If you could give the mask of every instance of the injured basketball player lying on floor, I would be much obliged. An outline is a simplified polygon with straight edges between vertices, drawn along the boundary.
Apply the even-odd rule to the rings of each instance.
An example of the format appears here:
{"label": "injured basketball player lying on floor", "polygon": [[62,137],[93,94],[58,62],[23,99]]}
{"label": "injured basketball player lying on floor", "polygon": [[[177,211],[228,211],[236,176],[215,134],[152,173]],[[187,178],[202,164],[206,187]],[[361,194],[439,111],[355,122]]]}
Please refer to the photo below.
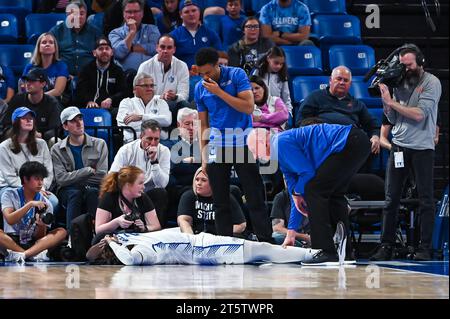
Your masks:
{"label": "injured basketball player lying on floor", "polygon": [[256,242],[232,237],[218,236],[207,233],[202,233],[194,235],[180,232],[176,227],[159,231],[140,233],[120,233],[112,236],[108,235],[97,244],[91,247],[86,255],[88,261],[98,264],[150,265],[173,264],[195,264],[206,265],[241,264],[261,262],[284,263],[291,263],[308,261],[321,250],[295,247],[284,247],[263,242]]}

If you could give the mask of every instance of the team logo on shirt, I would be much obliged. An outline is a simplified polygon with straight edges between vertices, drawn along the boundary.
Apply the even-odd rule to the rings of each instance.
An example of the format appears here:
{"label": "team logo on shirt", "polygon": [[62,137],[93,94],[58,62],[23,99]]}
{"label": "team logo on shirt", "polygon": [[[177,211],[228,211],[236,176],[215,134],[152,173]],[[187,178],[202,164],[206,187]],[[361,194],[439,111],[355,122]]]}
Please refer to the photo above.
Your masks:
{"label": "team logo on shirt", "polygon": [[207,37],[202,37],[201,41],[202,40],[205,44],[208,40],[208,38]]}
{"label": "team logo on shirt", "polygon": [[173,83],[175,80],[174,76],[169,76],[168,81],[171,83]]}

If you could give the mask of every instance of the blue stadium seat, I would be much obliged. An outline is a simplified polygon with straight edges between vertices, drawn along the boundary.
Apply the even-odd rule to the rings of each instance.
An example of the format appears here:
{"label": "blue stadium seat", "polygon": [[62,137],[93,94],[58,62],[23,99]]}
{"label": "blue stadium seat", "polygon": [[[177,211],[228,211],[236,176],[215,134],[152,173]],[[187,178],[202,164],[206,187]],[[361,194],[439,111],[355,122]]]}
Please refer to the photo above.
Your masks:
{"label": "blue stadium seat", "polygon": [[35,44],[39,36],[43,33],[48,32],[51,28],[60,23],[64,23],[66,18],[66,14],[64,13],[33,14],[26,15],[25,20],[25,26],[27,43]]}
{"label": "blue stadium seat", "polygon": [[[386,168],[387,162],[389,155],[389,151],[381,147],[379,155],[371,155],[373,156],[370,169],[372,173],[382,176],[384,175]],[[368,108],[369,112],[377,121],[378,128],[379,127],[381,127],[383,112],[383,108]]]}
{"label": "blue stadium seat", "polygon": [[272,0],[251,0],[251,9],[255,14],[259,12],[263,6],[271,1]]}
{"label": "blue stadium seat", "polygon": [[103,31],[103,26],[104,12],[99,12],[101,13],[92,14],[87,18],[87,22],[92,25],[93,25],[102,31]]}
{"label": "blue stadium seat", "polygon": [[203,0],[202,3],[202,8],[205,9],[209,7],[217,6],[220,7],[225,8],[227,4],[227,0]]}
{"label": "blue stadium seat", "polygon": [[23,22],[26,15],[32,12],[33,8],[33,0],[0,0],[0,13],[7,13],[15,15],[17,19],[19,27],[19,34],[23,34],[24,30],[24,26]]}
{"label": "blue stadium seat", "polygon": [[323,72],[322,66],[321,51],[317,47],[313,46],[282,46],[282,48],[286,54],[286,63],[290,77],[301,75],[321,75]]}
{"label": "blue stadium seat", "polygon": [[371,82],[370,80],[366,82],[363,81],[364,76],[353,76],[352,79],[352,84],[350,90],[350,94],[352,94],[355,98],[359,99],[365,103],[368,108],[377,108],[382,107],[382,102],[380,97],[373,97],[369,95],[368,88]]}
{"label": "blue stadium seat", "polygon": [[375,64],[375,55],[374,50],[372,47],[365,45],[333,45],[329,50],[329,69],[331,70],[336,67],[342,65],[346,66],[352,71],[352,75],[365,75]]}
{"label": "blue stadium seat", "polygon": [[292,97],[293,101],[298,103],[302,102],[305,97],[309,95],[313,91],[325,88],[329,83],[329,76],[298,76],[293,79],[293,86]]}
{"label": "blue stadium seat", "polygon": [[29,63],[33,53],[34,45],[24,44],[26,45],[18,44],[2,44],[0,47],[0,64],[8,66],[12,70],[16,76],[21,76],[25,65]]}
{"label": "blue stadium seat", "polygon": [[312,20],[312,28],[310,37],[318,39],[321,45],[324,43],[351,44],[357,44],[361,43],[361,37],[360,22],[358,17],[350,15],[316,15]]}
{"label": "blue stadium seat", "polygon": [[18,24],[16,16],[15,16],[11,14],[0,14],[0,42],[5,43],[14,43],[18,41],[19,35]]}
{"label": "blue stadium seat", "polygon": [[[86,127],[105,126],[112,126],[112,118],[111,114],[108,110],[104,109],[96,108],[80,108],[80,112],[81,112],[83,116],[84,124]],[[111,129],[108,133],[108,129],[101,129],[87,128],[86,131],[87,134],[103,139],[107,143],[108,147],[109,155],[109,160],[111,164],[114,158],[113,137]]]}
{"label": "blue stadium seat", "polygon": [[302,2],[306,4],[308,7],[310,11],[311,15],[320,14],[346,14],[346,5],[345,0],[302,0]]}
{"label": "blue stadium seat", "polygon": [[222,19],[223,15],[217,15],[211,14],[213,15],[208,15],[204,17],[203,18],[203,22],[207,28],[216,32],[219,37],[220,37],[221,33],[221,28],[222,24],[221,23],[221,17]]}

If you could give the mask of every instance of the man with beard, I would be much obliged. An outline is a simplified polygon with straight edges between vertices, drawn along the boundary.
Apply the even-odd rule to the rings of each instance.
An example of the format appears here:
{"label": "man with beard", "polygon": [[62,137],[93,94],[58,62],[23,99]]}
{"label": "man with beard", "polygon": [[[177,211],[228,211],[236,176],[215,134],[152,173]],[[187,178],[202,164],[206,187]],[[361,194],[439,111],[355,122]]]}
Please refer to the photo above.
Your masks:
{"label": "man with beard", "polygon": [[406,66],[406,77],[398,87],[393,89],[393,99],[388,87],[384,84],[379,85],[385,113],[390,123],[394,125],[392,129],[392,146],[386,172],[386,187],[385,192],[386,206],[383,212],[383,218],[381,244],[377,252],[372,256],[370,260],[389,260],[392,256],[392,248],[395,243],[395,238],[398,210],[404,182],[409,172],[413,172],[416,182],[420,205],[420,243],[413,260],[431,260],[431,253],[432,235],[434,223],[433,176],[434,153],[435,145],[434,140],[436,128],[438,105],[442,88],[439,79],[433,75],[424,71],[423,66],[426,60],[418,47],[414,45],[405,45],[399,54],[399,61]]}
{"label": "man with beard", "polygon": [[124,71],[112,60],[113,52],[110,41],[107,37],[103,36],[96,41],[96,47],[93,51],[93,54],[96,59],[83,68],[80,74],[77,90],[77,103],[80,107],[93,108],[102,108],[110,110],[115,119],[118,107],[122,99],[125,98],[126,85]]}

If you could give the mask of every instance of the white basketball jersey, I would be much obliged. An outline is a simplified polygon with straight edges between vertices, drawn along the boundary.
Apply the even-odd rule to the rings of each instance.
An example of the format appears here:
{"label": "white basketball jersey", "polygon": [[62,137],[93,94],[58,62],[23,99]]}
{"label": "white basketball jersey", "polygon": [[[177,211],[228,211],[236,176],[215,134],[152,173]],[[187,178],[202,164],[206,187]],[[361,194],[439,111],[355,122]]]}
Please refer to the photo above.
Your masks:
{"label": "white basketball jersey", "polygon": [[194,235],[173,231],[171,229],[145,233],[125,233],[117,234],[117,238],[121,244],[126,246],[135,245],[139,252],[148,256],[143,256],[147,263],[152,264],[207,264],[211,265],[222,264],[243,264],[243,246],[244,240],[231,237],[217,236],[205,233]]}

